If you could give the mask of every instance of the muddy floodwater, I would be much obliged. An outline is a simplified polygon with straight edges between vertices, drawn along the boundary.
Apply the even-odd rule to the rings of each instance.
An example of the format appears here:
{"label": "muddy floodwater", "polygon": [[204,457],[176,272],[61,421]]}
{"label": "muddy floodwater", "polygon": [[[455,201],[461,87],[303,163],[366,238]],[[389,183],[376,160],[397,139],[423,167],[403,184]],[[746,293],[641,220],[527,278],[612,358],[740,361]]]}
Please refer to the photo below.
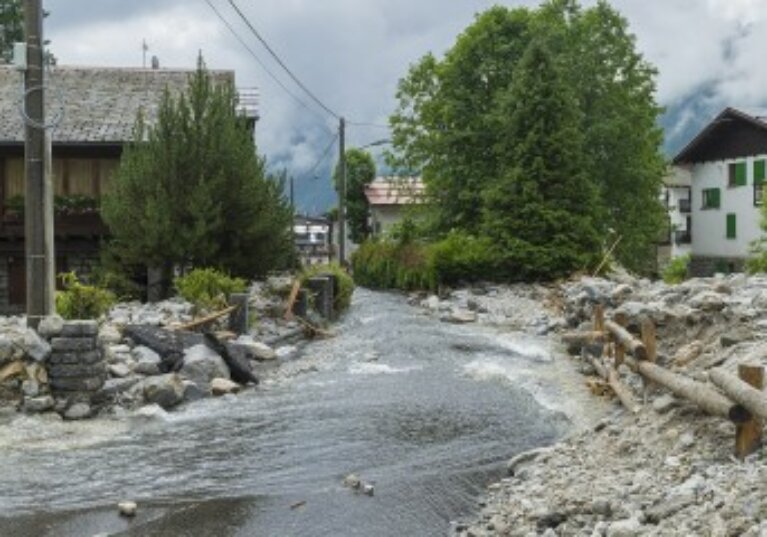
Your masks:
{"label": "muddy floodwater", "polygon": [[[496,329],[442,324],[407,305],[402,296],[359,290],[334,339],[311,343],[258,387],[231,398],[200,401],[151,419],[134,417],[65,424],[48,418],[5,415],[0,422],[0,533],[3,537],[125,535],[134,536],[425,536],[449,534],[451,522],[472,515],[486,486],[502,477],[505,461],[522,450],[552,443],[570,430],[571,422],[562,410],[562,388],[548,341]],[[375,486],[371,498],[343,487],[343,477],[352,472]],[[125,498],[139,502],[138,516],[131,521],[118,517],[115,503]]]}

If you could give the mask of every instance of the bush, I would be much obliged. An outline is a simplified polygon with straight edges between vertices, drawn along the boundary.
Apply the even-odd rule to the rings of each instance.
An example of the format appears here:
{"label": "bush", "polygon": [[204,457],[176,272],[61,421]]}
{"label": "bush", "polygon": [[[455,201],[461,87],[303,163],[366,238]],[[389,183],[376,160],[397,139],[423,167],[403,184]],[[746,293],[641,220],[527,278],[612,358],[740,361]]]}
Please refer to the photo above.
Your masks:
{"label": "bush", "polygon": [[212,268],[203,269],[195,269],[184,275],[174,279],[174,284],[180,296],[193,304],[198,308],[208,310],[226,307],[229,294],[244,292],[247,287],[247,282],[240,278],[233,278],[222,272]]}
{"label": "bush", "polygon": [[378,240],[363,243],[352,257],[353,274],[356,282],[369,288],[389,289],[393,288],[405,290],[426,289],[434,289],[437,285],[437,281],[429,256],[428,246],[417,242],[402,243],[392,240]]}
{"label": "bush", "polygon": [[662,275],[664,282],[671,284],[679,284],[687,278],[688,268],[690,262],[691,256],[687,254],[682,256],[678,256],[672,259],[664,269]]}
{"label": "bush", "polygon": [[116,302],[116,297],[111,291],[94,286],[82,284],[74,272],[59,274],[65,289],[56,293],[56,309],[59,315],[66,319],[96,319],[108,311],[111,306]]}
{"label": "bush", "polygon": [[307,267],[301,272],[300,277],[303,286],[309,278],[322,274],[332,274],[337,278],[338,284],[337,292],[334,298],[334,308],[336,312],[341,312],[347,309],[351,305],[351,300],[355,285],[354,281],[344,269],[337,263],[333,263],[325,265],[315,265]]}
{"label": "bush", "polygon": [[141,300],[144,294],[142,286],[132,279],[126,272],[107,269],[102,266],[97,266],[91,271],[91,279],[95,286],[111,291],[116,296],[118,301]]}
{"label": "bush", "polygon": [[446,238],[430,246],[430,256],[433,269],[440,284],[451,284],[481,280],[492,280],[496,276],[498,268],[498,260],[493,241],[486,237],[476,237],[459,232],[450,232]]}

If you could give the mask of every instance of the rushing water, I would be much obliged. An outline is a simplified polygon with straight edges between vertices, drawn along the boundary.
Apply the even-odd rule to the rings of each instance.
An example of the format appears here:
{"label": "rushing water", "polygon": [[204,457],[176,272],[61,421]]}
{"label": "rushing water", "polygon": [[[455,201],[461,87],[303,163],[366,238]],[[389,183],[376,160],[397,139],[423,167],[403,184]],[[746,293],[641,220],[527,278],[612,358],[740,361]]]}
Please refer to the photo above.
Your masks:
{"label": "rushing water", "polygon": [[[287,364],[261,387],[232,398],[200,401],[155,419],[98,420],[87,423],[58,423],[40,418],[18,417],[0,428],[0,536],[91,536],[96,534],[150,536],[416,536],[447,535],[451,521],[471,514],[486,484],[500,478],[505,461],[519,451],[554,441],[570,427],[564,415],[541,405],[534,397],[555,394],[557,387],[537,379],[552,366],[546,344],[488,330],[443,324],[419,314],[400,297],[360,290],[335,338],[307,345],[301,357]],[[374,498],[356,494],[342,486],[343,477],[352,472],[376,486]],[[137,518],[130,522],[116,516],[115,502],[134,498],[140,506]]]}

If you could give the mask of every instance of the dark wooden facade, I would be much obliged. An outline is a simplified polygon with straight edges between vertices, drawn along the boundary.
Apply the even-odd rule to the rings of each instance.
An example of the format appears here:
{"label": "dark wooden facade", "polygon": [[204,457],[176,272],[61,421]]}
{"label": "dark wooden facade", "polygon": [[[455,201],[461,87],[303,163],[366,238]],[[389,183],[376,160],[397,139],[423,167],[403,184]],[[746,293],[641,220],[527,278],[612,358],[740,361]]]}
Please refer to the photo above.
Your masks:
{"label": "dark wooden facade", "polygon": [[733,108],[727,108],[721,113],[675,157],[673,163],[676,165],[697,163],[740,158],[767,153],[767,122],[760,118],[746,114]]}

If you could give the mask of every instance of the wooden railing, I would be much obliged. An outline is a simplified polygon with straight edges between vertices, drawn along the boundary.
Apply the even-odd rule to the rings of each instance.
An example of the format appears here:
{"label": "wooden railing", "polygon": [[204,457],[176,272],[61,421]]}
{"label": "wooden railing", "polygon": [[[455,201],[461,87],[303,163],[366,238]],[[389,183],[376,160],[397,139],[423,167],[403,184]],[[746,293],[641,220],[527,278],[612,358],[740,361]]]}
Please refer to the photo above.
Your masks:
{"label": "wooden railing", "polygon": [[707,413],[728,419],[736,424],[735,455],[742,459],[757,450],[761,444],[763,424],[767,417],[767,397],[763,391],[764,379],[764,367],[760,365],[740,365],[737,377],[720,369],[711,370],[708,377],[719,390],[706,384],[663,368],[656,363],[656,332],[654,324],[648,318],[641,323],[641,337],[637,338],[627,330],[627,318],[619,314],[614,315],[612,320],[606,320],[604,309],[601,305],[596,305],[594,315],[593,331],[565,333],[562,337],[564,342],[601,343],[602,353],[598,356],[584,354],[600,377],[607,383],[624,406],[633,414],[641,410],[630,389],[620,380],[619,367],[624,364],[643,378],[646,387],[652,384],[663,387],[679,397],[694,403]]}
{"label": "wooden railing", "polygon": [[[104,223],[98,211],[91,211],[79,213],[57,213],[54,217],[54,232],[56,237],[99,237],[108,234],[108,229]],[[22,238],[24,234],[24,215],[17,213],[5,213],[0,220],[0,236],[8,238]]]}

